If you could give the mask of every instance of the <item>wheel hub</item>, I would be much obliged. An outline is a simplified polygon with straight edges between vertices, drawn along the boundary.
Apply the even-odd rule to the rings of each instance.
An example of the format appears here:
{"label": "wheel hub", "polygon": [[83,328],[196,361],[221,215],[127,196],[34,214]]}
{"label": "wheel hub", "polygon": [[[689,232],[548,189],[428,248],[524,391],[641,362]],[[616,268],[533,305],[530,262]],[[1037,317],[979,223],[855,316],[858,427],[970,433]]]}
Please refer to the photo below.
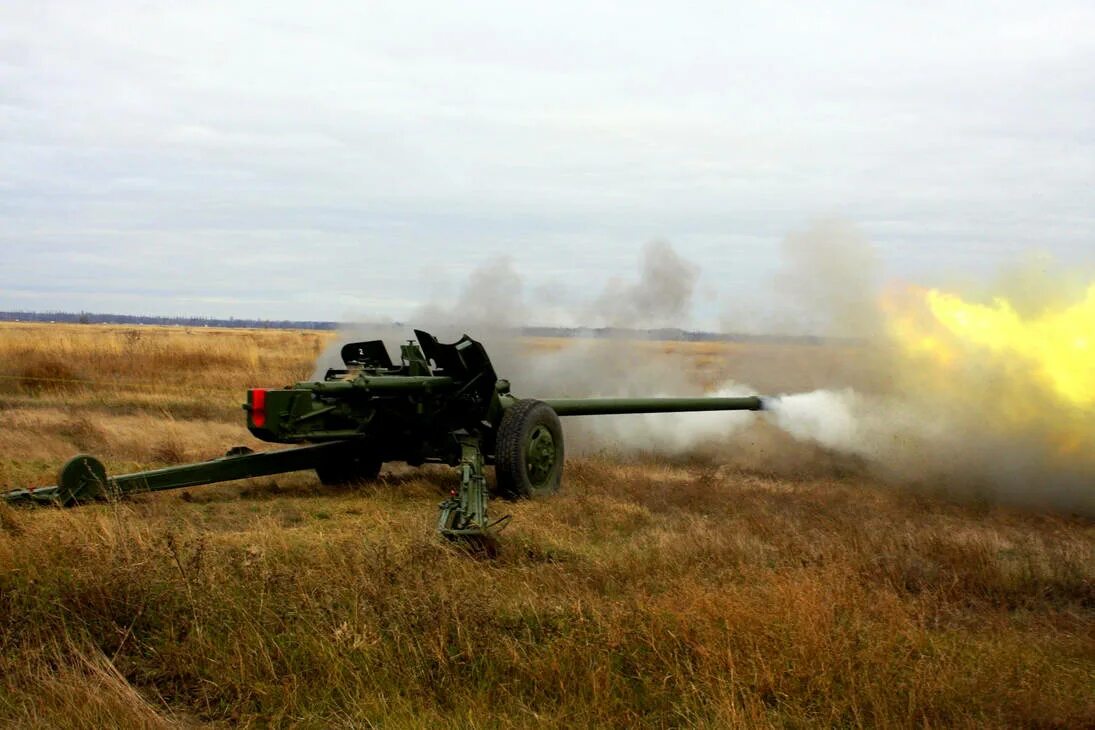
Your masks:
{"label": "wheel hub", "polygon": [[526,455],[527,473],[530,481],[535,485],[539,486],[548,478],[551,473],[555,463],[556,448],[554,439],[550,431],[542,425],[537,425],[530,434]]}

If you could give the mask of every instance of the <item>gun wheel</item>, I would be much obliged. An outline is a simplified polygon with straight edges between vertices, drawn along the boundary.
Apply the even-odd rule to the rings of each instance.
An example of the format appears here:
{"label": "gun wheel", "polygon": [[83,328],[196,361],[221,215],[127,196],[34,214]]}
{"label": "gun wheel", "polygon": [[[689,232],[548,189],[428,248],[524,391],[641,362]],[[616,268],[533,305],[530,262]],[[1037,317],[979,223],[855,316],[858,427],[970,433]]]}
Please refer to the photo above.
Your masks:
{"label": "gun wheel", "polygon": [[314,469],[322,485],[343,487],[350,486],[358,483],[374,481],[378,478],[382,463],[378,458],[366,456],[357,456],[318,466]]}
{"label": "gun wheel", "polygon": [[557,491],[561,482],[564,459],[563,435],[559,418],[552,408],[540,401],[525,398],[507,409],[501,421],[496,439],[495,464],[498,492],[506,498],[525,498],[550,494]]}
{"label": "gun wheel", "polygon": [[106,471],[102,463],[92,456],[80,454],[67,461],[61,469],[58,478],[58,499],[63,506],[71,506],[81,502],[104,498],[108,492]]}

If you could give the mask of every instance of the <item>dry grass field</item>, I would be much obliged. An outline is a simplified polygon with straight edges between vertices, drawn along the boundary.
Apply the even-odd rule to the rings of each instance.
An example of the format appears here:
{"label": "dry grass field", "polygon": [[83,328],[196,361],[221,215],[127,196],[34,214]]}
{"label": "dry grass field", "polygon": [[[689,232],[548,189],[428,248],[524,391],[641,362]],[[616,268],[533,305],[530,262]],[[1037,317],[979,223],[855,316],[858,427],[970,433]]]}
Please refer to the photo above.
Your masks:
{"label": "dry grass field", "polygon": [[[0,725],[19,728],[244,726],[259,727],[1095,727],[1095,525],[1082,519],[929,498],[847,474],[727,466],[716,459],[626,461],[599,456],[570,460],[560,495],[505,507],[515,515],[497,559],[476,559],[437,539],[431,529],[437,502],[456,482],[450,469],[389,469],[378,484],[347,492],[323,487],[307,472],[67,510],[0,508]],[[240,404],[247,386],[284,384],[307,376],[328,335],[308,332],[0,324],[0,488],[52,483],[56,468],[75,451],[95,453],[115,472],[211,457],[236,444],[259,446],[245,432]],[[801,358],[804,373],[824,356],[748,345],[661,345],[694,362],[698,379],[766,358]]]}

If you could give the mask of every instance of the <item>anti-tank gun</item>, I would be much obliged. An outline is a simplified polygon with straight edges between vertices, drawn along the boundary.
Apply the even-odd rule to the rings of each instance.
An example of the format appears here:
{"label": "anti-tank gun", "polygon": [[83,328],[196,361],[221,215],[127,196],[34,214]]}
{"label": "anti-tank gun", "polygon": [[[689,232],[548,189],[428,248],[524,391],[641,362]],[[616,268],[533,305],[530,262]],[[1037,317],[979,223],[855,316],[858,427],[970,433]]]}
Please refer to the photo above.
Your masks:
{"label": "anti-tank gun", "polygon": [[383,463],[401,461],[409,464],[442,463],[460,468],[460,486],[439,506],[438,531],[450,538],[482,538],[509,519],[488,520],[488,490],[484,467],[493,464],[496,476],[495,495],[513,499],[553,494],[560,486],[565,452],[560,417],[620,414],[764,409],[761,397],[522,399],[511,394],[509,382],[498,377],[482,344],[466,336],[448,345],[426,332],[415,330],[416,339],[402,345],[400,360],[395,364],[381,340],[351,343],[340,349],[344,368],[329,369],[322,380],[299,382],[283,388],[249,389],[245,406],[248,430],[262,441],[296,445],[287,449],[255,452],[238,446],[217,460],[108,477],[101,462],[88,454],[75,456],[61,468],[57,486],[10,491],[1,495],[6,502],[74,505],[140,492],[165,490],[312,469],[324,484],[345,484],[376,479]]}

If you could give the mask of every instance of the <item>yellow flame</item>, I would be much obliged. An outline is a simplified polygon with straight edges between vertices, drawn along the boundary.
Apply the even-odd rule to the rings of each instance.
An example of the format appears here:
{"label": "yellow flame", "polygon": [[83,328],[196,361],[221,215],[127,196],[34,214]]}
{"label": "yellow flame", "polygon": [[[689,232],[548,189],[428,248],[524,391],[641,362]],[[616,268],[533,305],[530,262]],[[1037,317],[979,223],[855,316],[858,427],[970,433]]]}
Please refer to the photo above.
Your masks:
{"label": "yellow flame", "polygon": [[891,293],[882,304],[891,338],[898,345],[897,384],[968,420],[968,428],[1021,438],[1024,444],[1042,443],[1045,455],[1069,464],[1095,465],[1095,284],[1091,285],[1077,302],[1045,308],[1036,314],[1023,316],[1007,299],[997,298],[990,304],[971,303],[954,294],[938,290],[915,289]]}
{"label": "yellow flame", "polygon": [[996,299],[992,305],[969,304],[956,295],[933,290],[926,292],[927,304],[936,321],[958,341],[995,355],[1013,359],[1017,363],[1025,363],[1032,377],[1032,385],[1043,385],[1065,402],[1083,406],[1095,403],[1095,285],[1091,285],[1080,302],[1058,310],[1049,310],[1030,318],[1021,317],[1006,299]]}

